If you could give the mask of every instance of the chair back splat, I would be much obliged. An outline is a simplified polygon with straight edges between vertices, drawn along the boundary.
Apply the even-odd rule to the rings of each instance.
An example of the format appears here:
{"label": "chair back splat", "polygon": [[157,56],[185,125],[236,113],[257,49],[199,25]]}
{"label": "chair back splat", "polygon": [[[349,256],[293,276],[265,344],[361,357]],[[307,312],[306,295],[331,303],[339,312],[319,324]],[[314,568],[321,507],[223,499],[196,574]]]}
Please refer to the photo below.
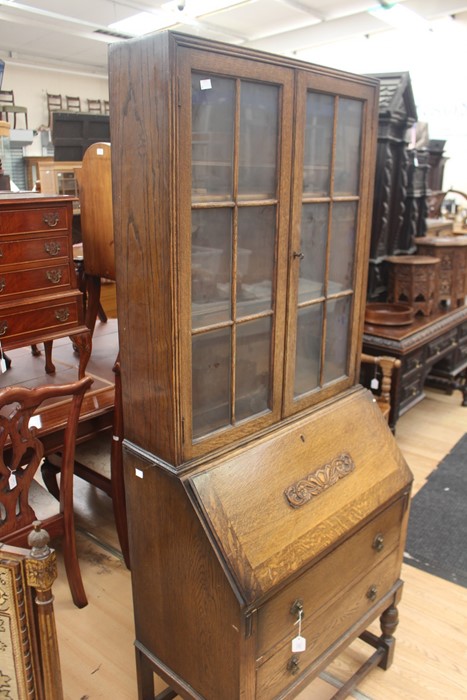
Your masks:
{"label": "chair back splat", "polygon": [[[19,386],[11,386],[0,390],[0,540],[16,546],[25,546],[34,521],[40,518],[52,538],[61,535],[63,539],[63,552],[67,575],[74,602],[78,607],[84,607],[87,603],[78,562],[76,549],[73,506],[73,470],[77,428],[82,401],[85,392],[93,382],[92,378],[87,377],[65,385],[44,385],[32,389]],[[40,513],[36,514],[30,502],[31,488],[36,473],[41,464],[45,449],[40,438],[40,428],[36,427],[38,410],[46,400],[72,399],[64,403],[64,443],[60,482],[60,502],[56,513],[43,519]]]}

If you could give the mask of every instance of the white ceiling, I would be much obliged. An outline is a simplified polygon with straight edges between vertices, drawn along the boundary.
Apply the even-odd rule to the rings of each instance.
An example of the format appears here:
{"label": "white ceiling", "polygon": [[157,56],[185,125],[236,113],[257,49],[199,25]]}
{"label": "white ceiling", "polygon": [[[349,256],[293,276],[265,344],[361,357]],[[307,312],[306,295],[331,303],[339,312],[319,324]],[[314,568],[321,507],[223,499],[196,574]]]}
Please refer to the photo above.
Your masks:
{"label": "white ceiling", "polygon": [[[26,0],[0,0],[0,57],[15,63],[73,70],[95,74],[107,74],[107,44],[117,39],[106,34],[110,24],[140,12],[158,10],[167,0]],[[186,19],[188,15],[173,8],[174,28],[180,31],[282,54],[290,54],[359,36],[369,35],[389,31],[389,25],[366,12],[381,5],[379,0],[245,0],[235,7],[197,17],[194,22]],[[457,21],[467,26],[467,0],[400,0],[400,4],[412,9],[430,22],[454,15]],[[191,0],[186,0],[186,13],[189,13]]]}

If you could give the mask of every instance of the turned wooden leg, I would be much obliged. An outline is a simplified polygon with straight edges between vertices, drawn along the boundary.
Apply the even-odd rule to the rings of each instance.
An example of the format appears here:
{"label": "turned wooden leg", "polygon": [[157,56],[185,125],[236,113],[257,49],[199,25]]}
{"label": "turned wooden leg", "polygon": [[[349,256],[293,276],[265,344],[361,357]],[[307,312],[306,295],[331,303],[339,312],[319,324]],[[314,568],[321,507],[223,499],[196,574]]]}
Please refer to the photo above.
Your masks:
{"label": "turned wooden leg", "polygon": [[394,634],[399,622],[398,610],[396,606],[392,605],[384,611],[380,618],[380,624],[382,632],[381,640],[386,648],[386,652],[383,658],[379,664],[379,666],[385,670],[390,667],[393,661],[395,646],[395,641]]}

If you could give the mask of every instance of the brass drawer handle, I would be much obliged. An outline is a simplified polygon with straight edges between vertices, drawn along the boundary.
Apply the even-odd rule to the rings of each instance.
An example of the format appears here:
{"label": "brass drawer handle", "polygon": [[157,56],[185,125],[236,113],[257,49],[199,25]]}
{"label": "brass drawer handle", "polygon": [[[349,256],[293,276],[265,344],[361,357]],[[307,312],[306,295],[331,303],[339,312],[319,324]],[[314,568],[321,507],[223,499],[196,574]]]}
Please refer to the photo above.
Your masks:
{"label": "brass drawer handle", "polygon": [[287,664],[287,671],[289,671],[292,675],[296,675],[300,671],[299,662],[299,657],[295,655],[293,655],[289,660]]}
{"label": "brass drawer handle", "polygon": [[1,323],[0,321],[0,337],[4,336],[6,333],[8,329],[8,325],[6,321],[2,321]]}
{"label": "brass drawer handle", "polygon": [[298,618],[300,615],[303,620],[304,615],[303,602],[303,600],[299,599],[298,599],[296,600],[295,600],[290,609],[290,614]]}
{"label": "brass drawer handle", "polygon": [[384,547],[384,537],[382,533],[378,533],[375,537],[373,541],[372,547],[378,552],[382,551]]}
{"label": "brass drawer handle", "polygon": [[293,253],[293,257],[296,258],[298,258],[300,261],[304,259],[305,256],[303,252],[299,251],[294,251]]}
{"label": "brass drawer handle", "polygon": [[59,243],[54,241],[50,242],[46,242],[44,246],[45,252],[52,256],[56,256],[60,252],[61,248]]}
{"label": "brass drawer handle", "polygon": [[67,321],[70,315],[70,311],[66,308],[62,308],[64,309],[59,309],[55,311],[55,317],[58,321],[62,323]]}
{"label": "brass drawer handle", "polygon": [[372,585],[368,590],[366,594],[366,596],[370,601],[374,601],[376,599],[377,595],[377,587],[376,585]]}
{"label": "brass drawer handle", "polygon": [[62,277],[62,271],[60,270],[47,270],[46,275],[47,279],[53,284],[57,284],[61,281]]}
{"label": "brass drawer handle", "polygon": [[45,213],[43,216],[43,222],[47,225],[52,228],[56,226],[58,224],[59,220],[59,213],[57,212],[48,212],[50,213]]}
{"label": "brass drawer handle", "polygon": [[4,290],[6,285],[6,281],[5,278],[1,278],[0,281],[0,293]]}

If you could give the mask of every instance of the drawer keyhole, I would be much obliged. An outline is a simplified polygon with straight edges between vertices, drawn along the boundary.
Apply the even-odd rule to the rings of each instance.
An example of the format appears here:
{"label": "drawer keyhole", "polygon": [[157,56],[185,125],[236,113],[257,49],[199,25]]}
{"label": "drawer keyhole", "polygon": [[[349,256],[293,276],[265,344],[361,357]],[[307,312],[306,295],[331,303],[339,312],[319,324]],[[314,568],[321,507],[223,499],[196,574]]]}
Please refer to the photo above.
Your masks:
{"label": "drawer keyhole", "polygon": [[299,662],[299,657],[295,655],[293,655],[290,659],[287,664],[287,671],[289,671],[292,675],[296,675],[300,671]]}
{"label": "drawer keyhole", "polygon": [[378,552],[382,551],[384,547],[384,537],[382,533],[378,533],[375,537],[373,543],[373,549],[374,549]]}
{"label": "drawer keyhole", "polygon": [[297,599],[292,605],[290,609],[290,614],[297,618],[301,617],[303,619],[304,615],[303,600],[299,599]]}

